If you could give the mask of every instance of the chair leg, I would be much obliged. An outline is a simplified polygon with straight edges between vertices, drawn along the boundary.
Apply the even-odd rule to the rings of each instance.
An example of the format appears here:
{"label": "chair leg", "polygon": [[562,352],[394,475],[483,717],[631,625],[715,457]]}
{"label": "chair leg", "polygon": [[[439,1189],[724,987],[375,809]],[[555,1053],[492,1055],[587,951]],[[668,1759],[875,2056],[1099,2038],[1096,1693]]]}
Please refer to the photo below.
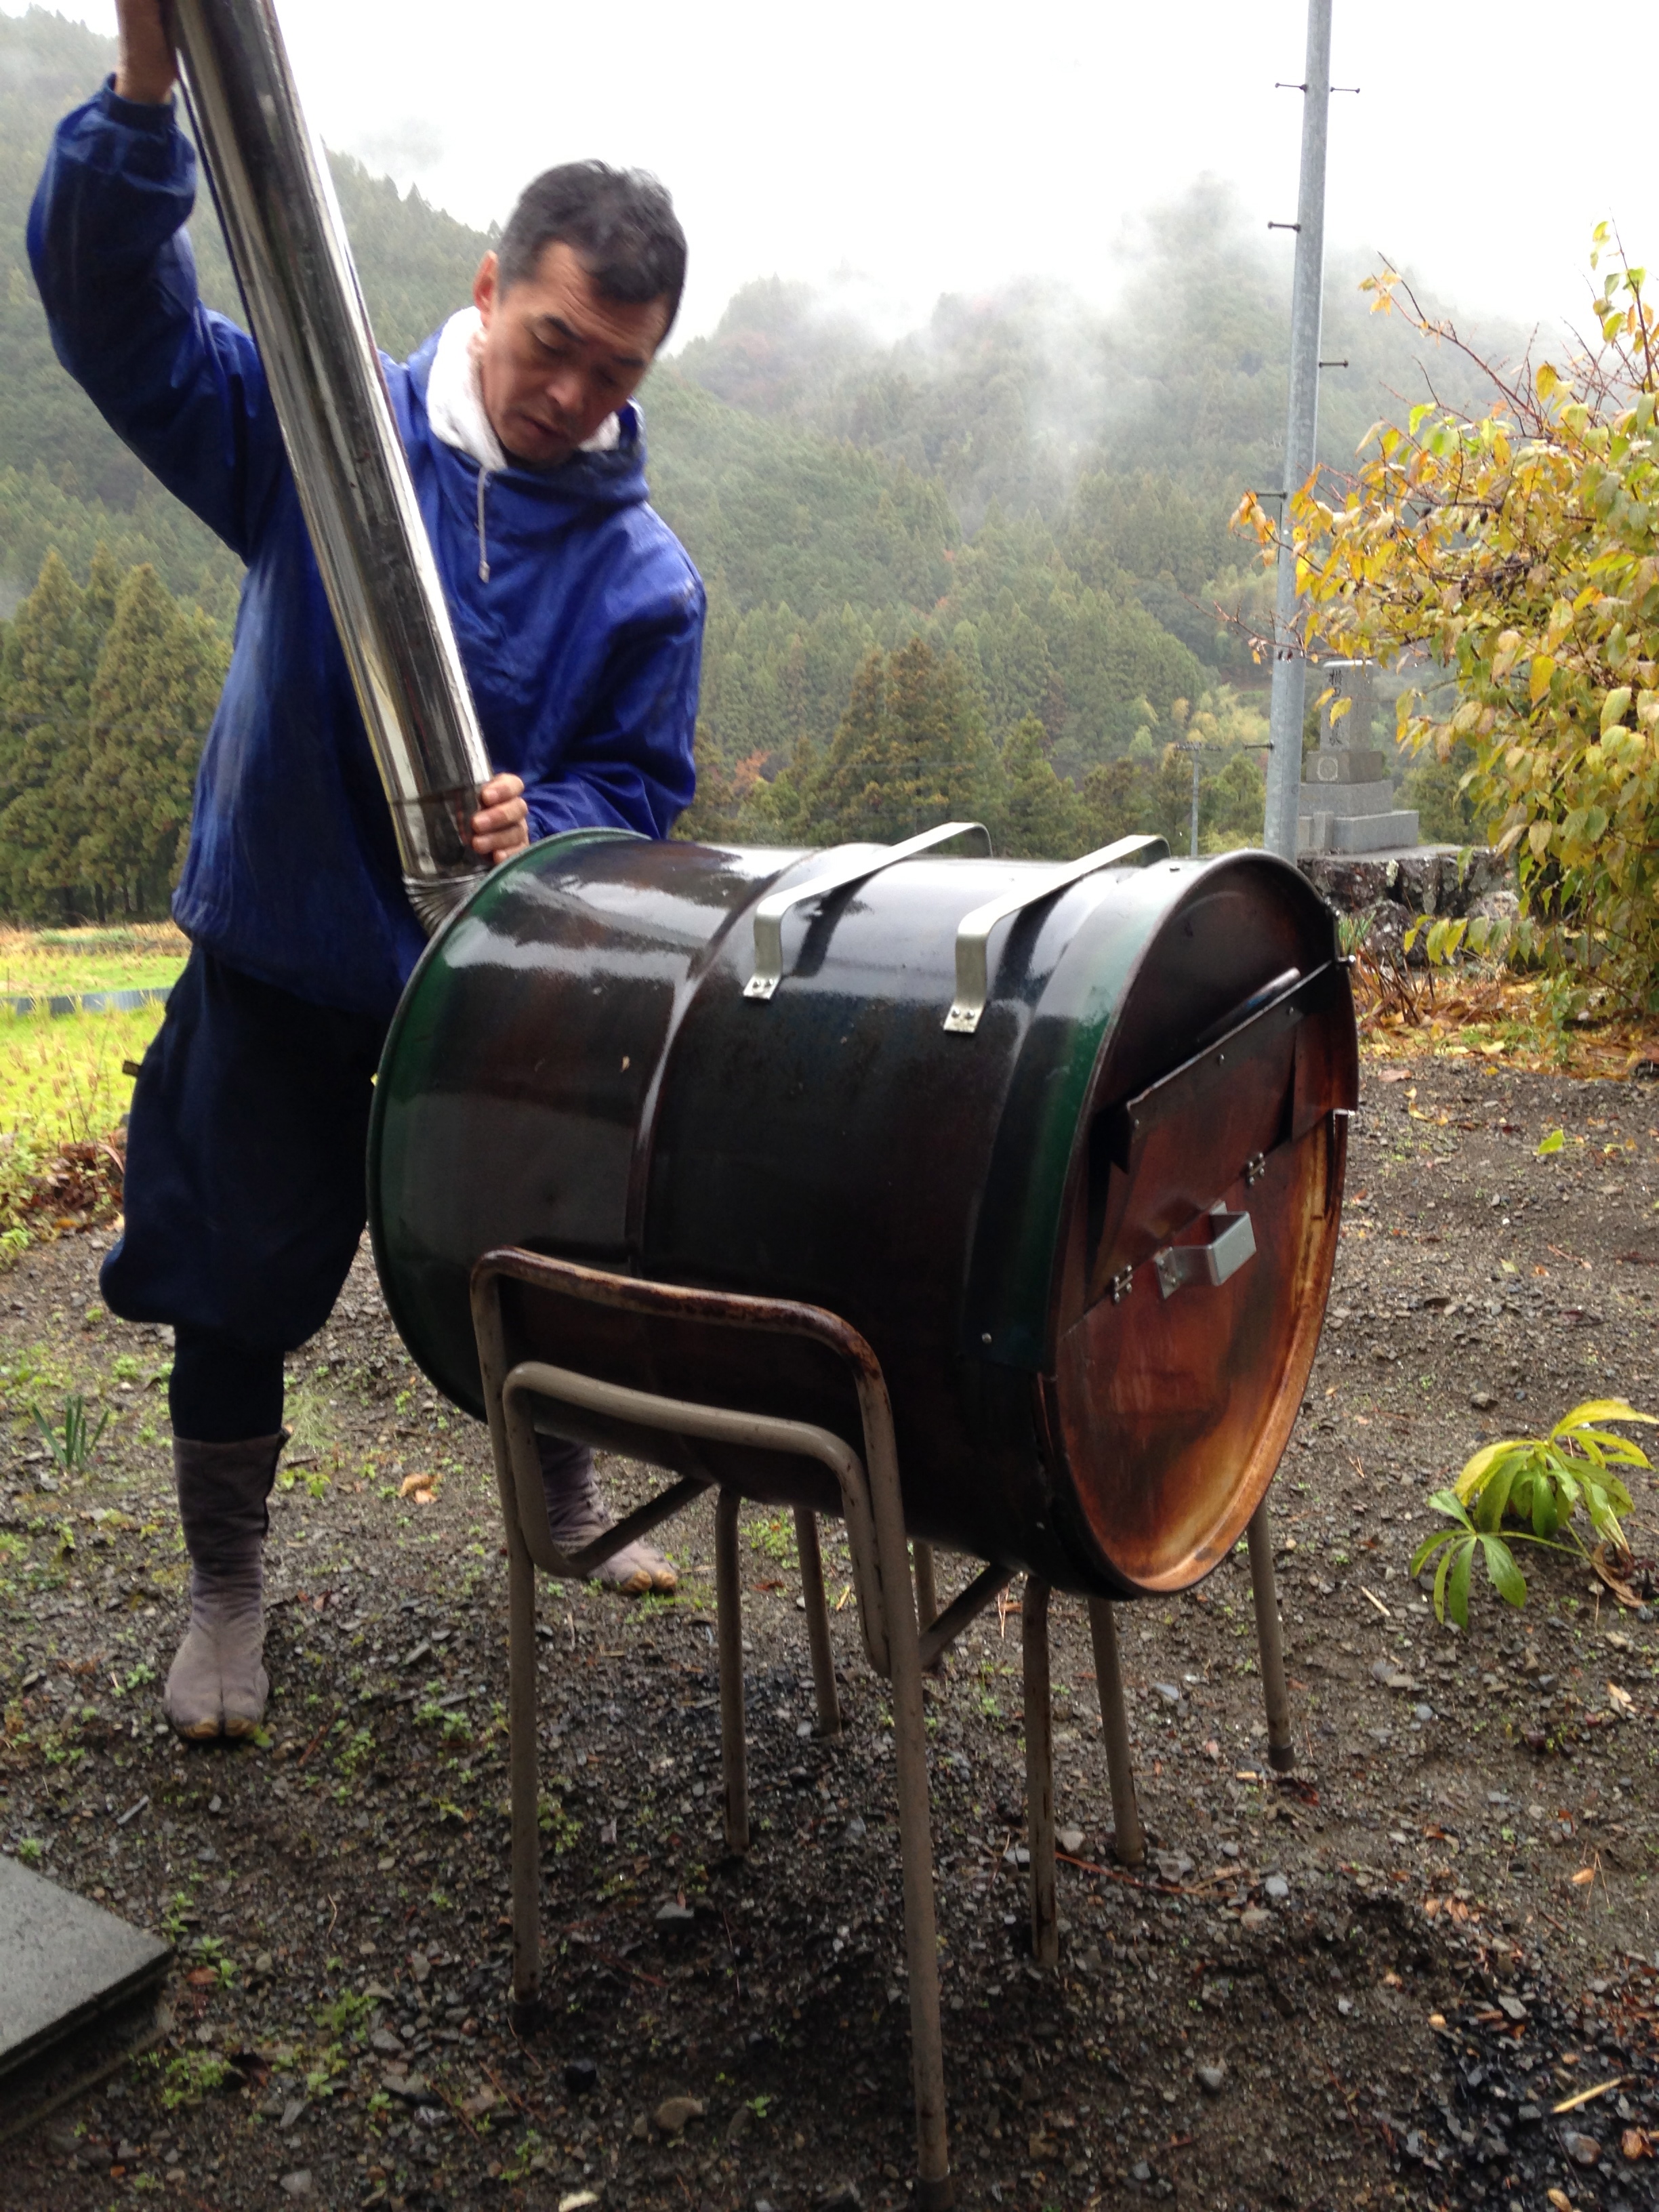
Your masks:
{"label": "chair leg", "polygon": [[1089,1601],[1089,1614],[1114,1815],[1115,1856],[1128,1867],[1140,1864],[1145,1856],[1145,1840],[1138,1808],[1132,1763],[1114,1607],[1110,1601],[1096,1597]]}
{"label": "chair leg", "polygon": [[1291,1771],[1295,1763],[1278,1604],[1268,1504],[1265,1497],[1248,1523],[1248,1540],[1261,1669],[1268,1729],[1269,1762],[1274,1771]]}
{"label": "chair leg", "polygon": [[716,1572],[720,1713],[726,1850],[735,1856],[746,1853],[750,1838],[746,1765],[745,1710],[742,1635],[742,1601],[738,1547],[739,1493],[724,1487],[719,1492],[716,1516]]}
{"label": "chair leg", "polygon": [[933,1549],[931,1544],[918,1540],[913,1547],[919,1630],[925,1633],[939,1618],[940,1609],[938,1599]]}
{"label": "chair leg", "polygon": [[842,1730],[842,1717],[836,1681],[817,1516],[805,1507],[797,1507],[794,1516],[809,1644],[817,1705],[817,1735],[824,1739],[839,1737]]}
{"label": "chair leg", "polygon": [[1053,1966],[1058,1962],[1058,1941],[1048,1620],[1049,1585],[1028,1576],[1023,1595],[1021,1620],[1032,1956],[1038,1966]]}
{"label": "chair leg", "polygon": [[509,2014],[514,2031],[526,2033],[535,2023],[540,1986],[539,1932],[540,1848],[538,1819],[537,1650],[536,1647],[534,1570],[515,1517],[508,1522],[509,1729],[513,1961]]}
{"label": "chair leg", "polygon": [[949,2160],[927,1763],[920,1645],[889,1403],[883,1382],[866,1376],[860,1383],[876,1550],[890,1667],[907,1960],[909,1985],[913,2083],[917,2123],[918,2174],[912,2202],[917,2212],[950,2212],[956,2197]]}

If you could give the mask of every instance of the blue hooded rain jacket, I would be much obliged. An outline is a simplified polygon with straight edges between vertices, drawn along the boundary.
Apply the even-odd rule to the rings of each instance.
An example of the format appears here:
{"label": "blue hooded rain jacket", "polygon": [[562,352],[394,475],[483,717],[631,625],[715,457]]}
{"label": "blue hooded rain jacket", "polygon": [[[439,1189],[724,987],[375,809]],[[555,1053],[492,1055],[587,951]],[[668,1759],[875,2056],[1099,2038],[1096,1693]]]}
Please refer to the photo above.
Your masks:
{"label": "blue hooded rain jacket", "polygon": [[[185,223],[194,205],[196,155],[167,108],[126,103],[108,87],[60,125],[30,215],[27,245],[58,357],[134,453],[247,563],[231,667],[200,764],[190,847],[173,911],[191,939],[238,969],[318,1004],[385,1019],[425,941],[404,895],[391,820],[315,561],[258,354],[250,337],[201,303]],[[690,559],[648,503],[638,411],[622,410],[618,445],[542,473],[509,466],[480,486],[478,465],[431,432],[425,398],[435,337],[404,363],[383,366],[493,767],[525,779],[532,839],[580,825],[616,825],[660,838],[690,800],[704,595]]]}

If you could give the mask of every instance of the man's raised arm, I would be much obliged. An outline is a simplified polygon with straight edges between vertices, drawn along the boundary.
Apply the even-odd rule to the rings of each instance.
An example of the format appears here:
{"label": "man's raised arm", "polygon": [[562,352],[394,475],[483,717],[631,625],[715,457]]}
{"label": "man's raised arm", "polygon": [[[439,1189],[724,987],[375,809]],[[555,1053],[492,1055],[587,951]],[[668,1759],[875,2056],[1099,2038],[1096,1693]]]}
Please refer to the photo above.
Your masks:
{"label": "man's raised arm", "polygon": [[246,556],[257,518],[286,459],[262,367],[251,337],[200,303],[192,251],[184,228],[195,203],[196,154],[175,123],[171,101],[177,71],[159,0],[120,0],[120,60],[113,82],[58,125],[29,216],[27,246],[57,356],[117,433],[166,485],[237,552]]}

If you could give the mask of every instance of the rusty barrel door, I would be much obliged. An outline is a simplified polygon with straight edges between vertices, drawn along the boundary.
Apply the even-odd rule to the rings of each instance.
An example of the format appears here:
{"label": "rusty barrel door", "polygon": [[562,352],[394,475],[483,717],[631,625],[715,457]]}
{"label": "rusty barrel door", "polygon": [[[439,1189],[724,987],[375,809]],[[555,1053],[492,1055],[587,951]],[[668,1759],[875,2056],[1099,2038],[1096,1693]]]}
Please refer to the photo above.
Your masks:
{"label": "rusty barrel door", "polygon": [[[1346,1133],[1358,1077],[1352,1004],[1328,912],[1295,871],[1261,853],[1171,862],[1159,847],[1084,869],[869,846],[823,854],[711,847],[580,832],[541,844],[495,874],[429,949],[392,1024],[378,1085],[369,1158],[370,1225],[392,1316],[424,1371],[458,1404],[481,1407],[466,1280],[480,1253],[505,1243],[668,1281],[804,1300],[840,1313],[870,1340],[888,1376],[911,1531],[1085,1592],[1182,1589],[1223,1558],[1272,1478],[1310,1368],[1334,1263]],[[672,1357],[641,1346],[646,1387],[822,1420],[857,1443],[857,1413],[839,1378],[726,1343]],[[711,1448],[704,1469],[763,1496],[830,1507],[798,1462],[720,1462]],[[543,1355],[579,1365],[584,1350],[550,1314]]]}

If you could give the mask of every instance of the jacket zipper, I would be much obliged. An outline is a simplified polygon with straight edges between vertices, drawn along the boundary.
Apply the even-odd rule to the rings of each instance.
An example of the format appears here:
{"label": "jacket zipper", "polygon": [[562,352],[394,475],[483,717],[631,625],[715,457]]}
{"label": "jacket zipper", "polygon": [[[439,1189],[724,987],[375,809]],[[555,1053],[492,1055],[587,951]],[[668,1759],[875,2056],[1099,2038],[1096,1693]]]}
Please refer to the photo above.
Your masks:
{"label": "jacket zipper", "polygon": [[477,520],[479,552],[478,574],[480,581],[487,584],[491,577],[487,550],[485,513],[488,471],[481,465],[478,471],[477,511]]}

